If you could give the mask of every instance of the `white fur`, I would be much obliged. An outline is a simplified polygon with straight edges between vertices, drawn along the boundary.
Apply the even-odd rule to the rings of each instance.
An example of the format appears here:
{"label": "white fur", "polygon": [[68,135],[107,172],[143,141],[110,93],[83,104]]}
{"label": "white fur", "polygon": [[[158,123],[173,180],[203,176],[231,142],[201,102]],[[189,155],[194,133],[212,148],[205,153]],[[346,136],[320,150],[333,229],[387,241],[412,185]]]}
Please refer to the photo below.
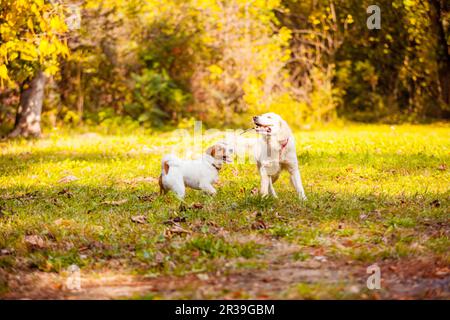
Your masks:
{"label": "white fur", "polygon": [[261,186],[260,191],[263,196],[271,195],[277,197],[273,185],[278,178],[282,170],[287,170],[290,175],[290,180],[301,200],[307,200],[303,187],[297,159],[294,136],[286,122],[278,115],[274,113],[267,113],[253,118],[257,132],[260,134],[255,151],[255,156],[261,180]]}
{"label": "white fur", "polygon": [[[166,192],[170,190],[174,192],[179,199],[184,199],[186,187],[204,191],[212,196],[217,192],[213,185],[218,181],[219,170],[225,162],[230,162],[232,150],[223,144],[218,144],[208,149],[201,159],[191,160],[186,160],[180,159],[173,155],[167,155],[163,157],[162,162],[160,182],[162,191]],[[213,155],[212,149],[219,146],[222,148],[223,152],[219,155]],[[168,171],[166,174],[165,166],[168,166]]]}

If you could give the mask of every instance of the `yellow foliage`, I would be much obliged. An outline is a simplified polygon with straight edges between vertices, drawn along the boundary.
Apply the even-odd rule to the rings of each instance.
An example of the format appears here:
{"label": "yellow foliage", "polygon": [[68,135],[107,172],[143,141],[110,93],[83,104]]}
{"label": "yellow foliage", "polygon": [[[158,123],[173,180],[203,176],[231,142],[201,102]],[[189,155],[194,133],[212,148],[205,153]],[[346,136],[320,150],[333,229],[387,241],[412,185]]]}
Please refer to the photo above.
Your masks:
{"label": "yellow foliage", "polygon": [[[2,40],[0,47],[0,62],[2,66],[2,75],[1,79],[6,80],[5,73],[5,69],[11,78],[6,85],[14,86],[15,82],[22,82],[28,75],[23,72],[25,69],[20,67],[21,63],[31,64],[32,68],[25,68],[31,72],[38,69],[43,69],[49,72],[54,73],[58,71],[58,59],[59,55],[68,56],[68,48],[66,44],[59,41],[59,36],[67,31],[62,10],[58,3],[45,2],[44,0],[35,0],[31,1],[23,0],[2,0],[2,9],[0,12],[0,37]],[[20,70],[8,70],[11,68],[10,61],[21,59],[14,64]]]}

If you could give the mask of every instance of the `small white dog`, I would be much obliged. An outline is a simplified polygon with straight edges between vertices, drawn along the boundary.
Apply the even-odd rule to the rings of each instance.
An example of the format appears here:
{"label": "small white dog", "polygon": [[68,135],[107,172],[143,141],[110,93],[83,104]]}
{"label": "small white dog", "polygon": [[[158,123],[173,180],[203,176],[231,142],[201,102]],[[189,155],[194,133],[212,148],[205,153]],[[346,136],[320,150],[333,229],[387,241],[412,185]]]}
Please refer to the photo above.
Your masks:
{"label": "small white dog", "polygon": [[253,121],[256,127],[256,130],[260,136],[255,151],[255,156],[261,179],[261,187],[260,191],[263,196],[271,195],[277,198],[273,185],[279,177],[281,171],[284,169],[288,171],[290,175],[290,180],[301,200],[307,200],[303,187],[297,159],[295,144],[295,140],[291,131],[287,123],[278,115],[274,113],[267,113],[262,115],[253,117]]}
{"label": "small white dog", "polygon": [[216,191],[213,185],[218,181],[218,174],[224,163],[232,163],[233,149],[224,143],[218,143],[208,149],[201,159],[191,160],[186,160],[180,159],[173,155],[167,155],[163,157],[162,162],[161,174],[159,178],[160,193],[165,195],[169,190],[173,191],[180,200],[184,200],[186,186],[195,189],[204,191],[211,195],[215,195]]}

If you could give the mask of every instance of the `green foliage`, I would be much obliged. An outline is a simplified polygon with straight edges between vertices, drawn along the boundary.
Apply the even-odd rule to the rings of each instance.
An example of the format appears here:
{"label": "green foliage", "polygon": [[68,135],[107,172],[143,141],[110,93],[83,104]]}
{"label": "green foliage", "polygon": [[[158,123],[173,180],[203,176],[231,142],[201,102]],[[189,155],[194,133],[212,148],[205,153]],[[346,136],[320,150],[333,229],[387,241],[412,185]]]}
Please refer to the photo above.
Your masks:
{"label": "green foliage", "polygon": [[190,98],[190,94],[184,90],[170,77],[165,69],[159,70],[155,67],[147,69],[145,67],[140,75],[133,74],[134,86],[132,102],[124,106],[124,113],[137,120],[141,124],[159,125],[160,126],[169,120],[180,120],[181,116],[185,115],[184,110]]}
{"label": "green foliage", "polygon": [[450,114],[448,98],[450,85],[448,48],[449,44],[449,11],[443,0],[380,0],[377,4],[381,9],[382,30],[368,30],[366,23],[368,16],[366,9],[373,2],[354,0],[298,1],[294,0],[168,1],[85,0],[80,4],[81,24],[79,29],[69,30],[65,24],[68,6],[72,1],[16,1],[2,0],[0,10],[0,83],[4,88],[0,94],[0,119],[2,128],[10,127],[15,118],[11,108],[17,104],[17,86],[41,68],[54,76],[48,84],[42,121],[48,126],[106,123],[130,125],[157,126],[182,122],[187,118],[196,118],[212,126],[248,126],[247,116],[270,110],[278,113],[298,127],[337,120],[337,116],[359,121],[423,121],[433,118],[447,119]]}

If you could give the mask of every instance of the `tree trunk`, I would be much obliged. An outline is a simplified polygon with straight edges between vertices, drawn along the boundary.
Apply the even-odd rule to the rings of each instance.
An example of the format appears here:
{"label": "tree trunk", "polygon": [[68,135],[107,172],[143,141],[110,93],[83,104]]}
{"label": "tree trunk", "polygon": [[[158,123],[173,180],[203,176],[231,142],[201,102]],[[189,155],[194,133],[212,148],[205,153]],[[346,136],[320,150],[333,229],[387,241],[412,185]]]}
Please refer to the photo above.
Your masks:
{"label": "tree trunk", "polygon": [[447,38],[446,37],[443,18],[444,14],[448,9],[448,3],[446,6],[445,1],[437,0],[431,0],[432,8],[432,22],[434,25],[436,31],[437,41],[437,60],[440,98],[442,102],[448,106],[450,106],[450,56],[448,50]]}
{"label": "tree trunk", "polygon": [[22,86],[20,98],[20,104],[17,112],[15,126],[13,130],[9,135],[9,137],[16,137],[20,136],[27,137],[39,137],[41,133],[41,126],[40,126],[42,106],[44,97],[44,92],[46,80],[46,76],[41,70],[36,75],[31,81],[26,83]]}

